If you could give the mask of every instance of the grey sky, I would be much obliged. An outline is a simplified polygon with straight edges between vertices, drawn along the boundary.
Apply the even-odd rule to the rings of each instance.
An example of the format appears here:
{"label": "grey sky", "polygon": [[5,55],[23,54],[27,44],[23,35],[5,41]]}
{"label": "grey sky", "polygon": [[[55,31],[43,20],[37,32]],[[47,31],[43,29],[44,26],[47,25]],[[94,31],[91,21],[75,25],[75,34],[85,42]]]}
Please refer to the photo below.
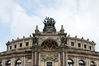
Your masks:
{"label": "grey sky", "polygon": [[56,21],[56,25],[57,31],[59,31],[62,24],[63,26],[64,24],[65,33],[66,31],[68,35],[69,33],[73,38],[76,34],[78,37],[79,38],[84,37],[85,39],[89,38],[92,42],[93,39],[96,43],[96,50],[99,51],[99,18],[99,0],[52,0],[54,1],[50,0],[0,0],[0,38],[0,51],[5,51],[6,49],[5,43],[9,40],[10,42],[12,39],[16,39],[18,37],[22,38],[23,35],[28,36],[33,33],[36,25],[38,25],[41,32],[43,28],[43,21],[46,16],[48,16],[54,18]]}

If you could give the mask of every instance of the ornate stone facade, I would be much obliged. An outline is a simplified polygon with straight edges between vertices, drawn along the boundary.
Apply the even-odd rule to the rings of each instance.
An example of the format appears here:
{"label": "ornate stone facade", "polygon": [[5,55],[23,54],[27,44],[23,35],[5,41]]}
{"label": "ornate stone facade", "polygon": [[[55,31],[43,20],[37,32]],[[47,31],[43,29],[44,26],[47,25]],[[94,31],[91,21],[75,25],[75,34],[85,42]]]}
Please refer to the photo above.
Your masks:
{"label": "ornate stone facade", "polygon": [[54,19],[52,18],[46,17],[44,21],[44,26],[45,24],[43,31],[44,32],[40,32],[38,28],[38,26],[36,26],[35,34],[34,32],[32,37],[30,34],[30,36],[26,38],[24,37],[21,39],[17,38],[17,40],[8,41],[6,45],[7,45],[7,51],[3,52],[0,53],[0,66],[99,66],[99,52],[96,52],[95,49],[95,45],[97,45],[93,42],[95,41],[89,41],[89,39],[85,40],[82,36],[82,38],[77,38],[77,36],[73,37],[71,37],[65,33],[64,34],[64,29],[62,25],[61,28],[59,32],[57,31],[56,31],[55,27],[55,23],[56,23]]}

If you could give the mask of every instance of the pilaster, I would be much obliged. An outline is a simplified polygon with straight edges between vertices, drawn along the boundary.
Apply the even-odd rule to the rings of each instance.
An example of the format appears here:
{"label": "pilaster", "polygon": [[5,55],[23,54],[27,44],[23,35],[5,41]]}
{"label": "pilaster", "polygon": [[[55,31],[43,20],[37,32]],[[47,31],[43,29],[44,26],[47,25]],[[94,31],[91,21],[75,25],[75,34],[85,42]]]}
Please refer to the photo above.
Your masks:
{"label": "pilaster", "polygon": [[65,59],[64,55],[65,55],[63,51],[62,53],[63,55],[63,66],[65,66],[65,60],[64,57]]}
{"label": "pilaster", "polygon": [[35,62],[35,54],[36,53],[32,52],[32,66],[34,66]]}
{"label": "pilaster", "polygon": [[6,60],[4,60],[6,59],[2,60],[2,66],[6,66]]}
{"label": "pilaster", "polygon": [[38,66],[39,64],[39,52],[37,52],[36,59],[36,65]]}
{"label": "pilaster", "polygon": [[35,46],[33,47],[32,56],[32,66],[39,66],[39,51],[37,50],[39,50],[37,46]]}
{"label": "pilaster", "polygon": [[63,66],[63,54],[64,53],[60,52],[60,66]]}
{"label": "pilaster", "polygon": [[68,66],[68,54],[66,50],[66,62],[65,60],[66,66]]}
{"label": "pilaster", "polygon": [[59,54],[59,66],[61,66],[61,61],[60,63],[61,58],[60,57],[60,52]]}
{"label": "pilaster", "polygon": [[25,66],[25,60],[23,56],[21,60],[22,60],[22,66]]}
{"label": "pilaster", "polygon": [[41,64],[40,59],[40,52],[39,55],[39,66],[40,66],[40,62]]}
{"label": "pilaster", "polygon": [[36,66],[37,60],[37,52],[35,52],[35,66]]}
{"label": "pilaster", "polygon": [[26,57],[25,56],[23,57],[24,61],[24,66],[26,66]]}
{"label": "pilaster", "polygon": [[74,66],[79,66],[79,62],[78,57],[75,57]]}
{"label": "pilaster", "polygon": [[12,58],[11,61],[11,66],[15,66],[15,62],[16,62],[15,58]]}

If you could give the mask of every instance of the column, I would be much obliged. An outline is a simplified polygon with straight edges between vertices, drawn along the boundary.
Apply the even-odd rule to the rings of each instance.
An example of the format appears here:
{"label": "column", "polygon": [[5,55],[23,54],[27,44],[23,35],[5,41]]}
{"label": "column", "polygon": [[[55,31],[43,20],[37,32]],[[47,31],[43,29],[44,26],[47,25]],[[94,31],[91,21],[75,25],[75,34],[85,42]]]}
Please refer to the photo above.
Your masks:
{"label": "column", "polygon": [[26,65],[26,58],[24,56],[24,66]]}
{"label": "column", "polygon": [[88,58],[84,58],[85,66],[90,66],[90,63],[88,62],[90,62]]}
{"label": "column", "polygon": [[35,64],[35,52],[32,52],[32,66],[36,65]]}
{"label": "column", "polygon": [[99,61],[98,60],[95,62],[96,66],[99,66]]}
{"label": "column", "polygon": [[35,47],[37,46],[33,47],[32,54],[32,66],[39,66],[39,51],[37,47]]}
{"label": "column", "polygon": [[74,59],[73,63],[74,61],[74,66],[77,66],[78,65],[77,61],[77,57],[75,55]]}
{"label": "column", "polygon": [[64,52],[62,52],[63,54],[63,66],[65,66],[64,63]]}
{"label": "column", "polygon": [[37,52],[35,52],[35,66],[36,66],[37,58]]}
{"label": "column", "polygon": [[34,66],[38,66],[39,64],[39,52],[34,52],[34,58],[33,56],[34,60],[33,59]]}
{"label": "column", "polygon": [[23,56],[21,60],[22,60],[22,66],[24,66],[25,63],[24,58]]}
{"label": "column", "polygon": [[15,58],[12,58],[11,61],[11,66],[15,66],[15,62],[16,62]]}
{"label": "column", "polygon": [[65,60],[66,66],[68,66],[68,53],[66,51],[66,62]]}
{"label": "column", "polygon": [[63,66],[66,66],[66,52],[63,52]]}
{"label": "column", "polygon": [[39,52],[37,52],[36,59],[36,65],[39,66]]}
{"label": "column", "polygon": [[6,59],[2,60],[2,66],[6,66],[6,60],[4,60]]}
{"label": "column", "polygon": [[34,65],[34,61],[33,63],[34,59],[33,56],[34,58],[33,53],[32,51],[32,66]]}
{"label": "column", "polygon": [[79,66],[79,61],[77,56],[76,58],[76,63],[75,61],[76,65],[77,66]]}
{"label": "column", "polygon": [[61,66],[60,59],[61,61],[60,56],[60,52],[59,55],[59,66]]}
{"label": "column", "polygon": [[41,61],[40,60],[40,56],[41,54],[39,52],[39,66],[40,66]]}
{"label": "column", "polygon": [[64,66],[66,66],[66,51],[64,54]]}
{"label": "column", "polygon": [[60,66],[63,66],[63,55],[61,51],[60,54]]}

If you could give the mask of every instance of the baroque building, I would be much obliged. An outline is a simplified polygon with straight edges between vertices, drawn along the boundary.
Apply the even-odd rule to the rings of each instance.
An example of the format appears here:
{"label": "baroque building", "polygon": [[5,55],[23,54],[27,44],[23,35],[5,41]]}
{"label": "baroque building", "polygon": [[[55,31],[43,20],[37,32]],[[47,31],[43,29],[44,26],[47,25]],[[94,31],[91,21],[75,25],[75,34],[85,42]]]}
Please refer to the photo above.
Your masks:
{"label": "baroque building", "polygon": [[89,41],[89,39],[85,40],[82,36],[82,38],[77,38],[77,36],[73,37],[70,37],[70,35],[66,35],[68,34],[64,32],[64,29],[62,25],[60,31],[57,31],[55,27],[55,23],[56,23],[54,19],[52,18],[46,17],[43,23],[44,23],[44,28],[42,32],[39,31],[38,26],[36,26],[35,33],[33,33],[33,35],[28,36],[30,37],[17,38],[17,40],[8,41],[6,45],[7,45],[7,51],[1,52],[0,55],[0,66],[99,66],[99,52],[96,52],[95,49],[95,45],[96,45],[94,41]]}

